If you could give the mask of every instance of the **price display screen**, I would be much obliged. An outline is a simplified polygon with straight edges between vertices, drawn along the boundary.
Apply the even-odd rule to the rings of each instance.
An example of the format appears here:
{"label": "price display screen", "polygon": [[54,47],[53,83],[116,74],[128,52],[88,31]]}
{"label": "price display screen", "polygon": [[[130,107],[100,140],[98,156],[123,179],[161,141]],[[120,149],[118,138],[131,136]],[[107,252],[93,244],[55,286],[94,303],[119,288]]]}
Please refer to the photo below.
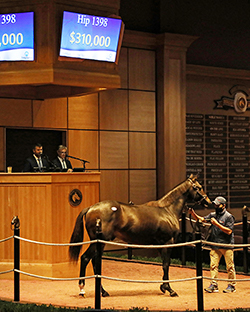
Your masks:
{"label": "price display screen", "polygon": [[0,61],[34,61],[34,12],[26,12],[24,13],[0,14]]}
{"label": "price display screen", "polygon": [[64,11],[63,18],[60,53],[60,56],[85,59],[112,62],[116,62],[116,60],[122,24],[122,20],[120,19],[111,18],[88,15],[75,13]]}

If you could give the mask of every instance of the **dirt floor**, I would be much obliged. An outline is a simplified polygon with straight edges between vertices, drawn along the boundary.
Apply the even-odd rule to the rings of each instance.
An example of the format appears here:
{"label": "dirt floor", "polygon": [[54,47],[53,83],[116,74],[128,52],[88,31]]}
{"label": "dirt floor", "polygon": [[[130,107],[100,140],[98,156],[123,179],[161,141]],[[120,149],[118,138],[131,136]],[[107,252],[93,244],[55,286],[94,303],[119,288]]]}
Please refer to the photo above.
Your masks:
{"label": "dirt floor", "polygon": [[[110,296],[101,299],[101,308],[104,309],[126,310],[134,307],[160,311],[175,311],[198,310],[197,299],[196,281],[174,282],[171,283],[172,288],[178,293],[179,297],[170,297],[168,293],[164,294],[160,291],[158,283],[135,283],[115,281],[103,279],[102,283],[105,289],[109,292]],[[78,307],[83,308],[88,307],[95,308],[95,295],[94,291],[95,283],[95,279],[87,279],[85,288],[86,299],[78,295],[79,291],[77,281],[49,281],[38,279],[25,281],[21,279],[20,288],[20,301],[41,304],[49,304],[68,307]],[[158,265],[136,263],[108,260],[103,260],[102,275],[105,276],[124,279],[143,280],[162,280],[162,267]],[[250,281],[238,282],[236,286],[237,292],[228,294],[222,292],[227,286],[226,281],[219,281],[219,293],[215,293],[209,294],[204,292],[204,310],[221,309],[250,308]],[[182,279],[184,278],[195,277],[197,270],[170,266],[170,280]],[[5,300],[13,300],[14,296],[14,291],[13,280],[1,280],[0,299]],[[237,279],[249,279],[250,275],[241,275],[237,274]],[[207,287],[211,281],[205,279],[202,286]],[[227,274],[221,272],[218,278],[227,278]],[[209,271],[204,271],[203,276],[210,276]]]}

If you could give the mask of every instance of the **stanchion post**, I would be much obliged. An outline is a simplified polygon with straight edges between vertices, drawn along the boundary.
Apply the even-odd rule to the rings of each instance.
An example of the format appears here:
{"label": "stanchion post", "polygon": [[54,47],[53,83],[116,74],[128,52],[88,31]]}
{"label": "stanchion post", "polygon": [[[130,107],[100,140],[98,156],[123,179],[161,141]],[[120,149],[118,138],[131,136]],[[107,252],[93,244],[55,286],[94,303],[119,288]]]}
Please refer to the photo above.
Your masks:
{"label": "stanchion post", "polygon": [[[15,238],[20,236],[20,222],[18,216],[15,216],[12,220],[12,225],[14,225],[14,266],[14,270],[20,270],[20,240],[17,238]],[[14,271],[14,301],[16,301],[16,302],[20,301],[20,274],[21,273]]]}
{"label": "stanchion post", "polygon": [[[197,243],[196,244],[196,277],[201,277],[203,276],[202,269],[202,246],[201,242]],[[197,303],[198,311],[204,311],[203,289],[203,278],[199,279],[197,279]],[[197,240],[201,240],[201,234],[202,233],[198,232],[196,233],[195,234],[195,239]]]}
{"label": "stanchion post", "polygon": [[[182,243],[185,243],[186,241],[186,212],[182,212],[182,220],[181,224],[182,230]],[[182,248],[182,265],[186,265],[186,248],[184,245]]]}
{"label": "stanchion post", "polygon": [[[248,225],[247,214],[243,214],[242,220],[243,226],[243,244],[248,244]],[[243,247],[243,267],[244,273],[248,273],[248,247]]]}
{"label": "stanchion post", "polygon": [[130,247],[128,247],[128,259],[131,260],[132,259],[133,251],[132,253],[132,248]]}
{"label": "stanchion post", "polygon": [[[99,242],[97,242],[96,245],[96,253],[95,266],[96,264],[95,273],[97,275],[101,275],[102,259],[102,244]],[[95,280],[95,309],[101,309],[101,279],[100,277],[96,277]],[[97,239],[101,239],[102,238],[101,221],[100,219],[97,219],[96,224],[96,237]]]}

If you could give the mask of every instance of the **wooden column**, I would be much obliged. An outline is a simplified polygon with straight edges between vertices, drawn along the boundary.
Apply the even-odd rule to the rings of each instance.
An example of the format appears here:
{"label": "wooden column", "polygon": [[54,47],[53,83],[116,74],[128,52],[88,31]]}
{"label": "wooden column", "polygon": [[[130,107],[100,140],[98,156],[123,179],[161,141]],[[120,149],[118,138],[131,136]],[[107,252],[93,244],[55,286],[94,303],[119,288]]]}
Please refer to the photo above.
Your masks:
{"label": "wooden column", "polygon": [[158,172],[158,197],[162,196],[175,186],[185,179],[186,175],[186,129],[185,131],[186,123],[186,53],[187,49],[190,45],[197,37],[165,33],[158,36],[157,41],[157,124]]}

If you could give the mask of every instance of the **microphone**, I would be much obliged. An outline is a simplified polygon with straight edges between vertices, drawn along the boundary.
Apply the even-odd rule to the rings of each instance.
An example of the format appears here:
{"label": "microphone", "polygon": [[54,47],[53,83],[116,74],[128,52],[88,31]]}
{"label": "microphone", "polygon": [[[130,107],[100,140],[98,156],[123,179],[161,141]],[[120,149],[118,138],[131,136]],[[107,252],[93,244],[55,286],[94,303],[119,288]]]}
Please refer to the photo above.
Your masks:
{"label": "microphone", "polygon": [[91,163],[89,161],[85,160],[75,157],[71,156],[67,154],[66,153],[66,157],[74,159],[79,160],[85,163]]}
{"label": "microphone", "polygon": [[45,154],[41,154],[41,158],[43,158],[47,160],[47,162],[55,168],[57,168],[57,166],[51,161],[50,161],[49,157]]}

